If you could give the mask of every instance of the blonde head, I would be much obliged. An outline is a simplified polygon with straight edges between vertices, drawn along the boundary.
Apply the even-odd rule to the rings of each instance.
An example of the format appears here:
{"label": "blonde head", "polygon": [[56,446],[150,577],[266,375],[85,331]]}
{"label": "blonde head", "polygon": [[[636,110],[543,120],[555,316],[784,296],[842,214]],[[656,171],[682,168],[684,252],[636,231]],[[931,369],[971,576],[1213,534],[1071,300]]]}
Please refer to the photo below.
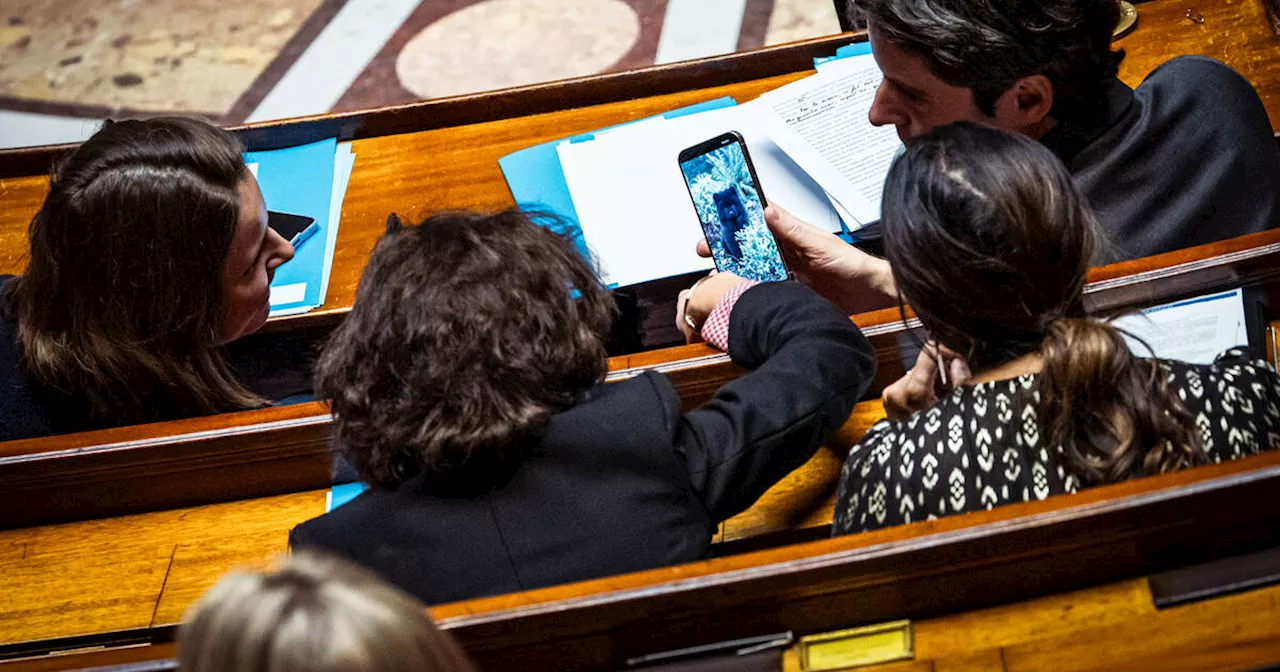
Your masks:
{"label": "blonde head", "polygon": [[422,604],[363,570],[334,558],[298,552],[269,572],[235,572],[223,577],[188,613],[180,632],[179,657],[181,669],[187,672],[255,671],[259,672],[396,671],[470,671],[475,669],[455,642],[431,623]]}

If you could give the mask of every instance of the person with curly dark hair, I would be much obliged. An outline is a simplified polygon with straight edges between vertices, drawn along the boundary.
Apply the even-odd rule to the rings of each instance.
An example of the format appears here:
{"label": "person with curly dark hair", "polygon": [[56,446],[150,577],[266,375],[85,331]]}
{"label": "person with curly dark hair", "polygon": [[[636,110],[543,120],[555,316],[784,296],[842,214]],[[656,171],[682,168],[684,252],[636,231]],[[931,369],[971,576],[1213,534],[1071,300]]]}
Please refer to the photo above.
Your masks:
{"label": "person with curly dark hair", "polygon": [[388,233],[377,245],[363,273],[352,312],[331,337],[317,364],[316,387],[335,415],[338,449],[372,487],[355,500],[292,530],[293,548],[319,548],[354,560],[429,604],[452,601],[703,559],[720,522],[750,506],[767,488],[804,462],[844,421],[873,378],[875,351],[843,312],[797,282],[751,285],[728,273],[712,276],[681,296],[683,329],[702,328],[750,373],[725,385],[702,407],[685,412],[670,379],[657,371],[606,384],[606,339],[615,309],[611,295],[569,239],[515,211],[490,215],[446,213]]}

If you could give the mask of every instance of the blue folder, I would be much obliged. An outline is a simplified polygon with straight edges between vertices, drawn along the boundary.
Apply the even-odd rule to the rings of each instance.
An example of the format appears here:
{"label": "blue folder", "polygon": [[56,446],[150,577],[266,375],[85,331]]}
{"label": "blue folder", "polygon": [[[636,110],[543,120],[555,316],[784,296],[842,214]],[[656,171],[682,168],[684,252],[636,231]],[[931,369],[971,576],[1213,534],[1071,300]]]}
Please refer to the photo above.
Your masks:
{"label": "blue folder", "polygon": [[331,511],[351,501],[364,492],[368,486],[359,482],[353,482],[333,486],[328,494],[326,498],[326,512]]}
{"label": "blue folder", "polygon": [[867,55],[871,53],[871,47],[869,41],[862,41],[849,44],[838,48],[834,56],[814,58],[814,64],[815,68],[824,63],[839,59],[862,55]]}
{"label": "blue folder", "polygon": [[269,210],[312,217],[320,228],[311,241],[299,249],[293,259],[277,268],[272,284],[272,288],[307,283],[302,300],[271,305],[272,311],[319,306],[324,300],[320,293],[324,271],[326,245],[322,244],[327,238],[330,222],[330,206],[333,187],[336,139],[329,139],[304,145],[271,151],[249,152],[244,155],[245,163],[258,163],[257,178],[264,200]]}

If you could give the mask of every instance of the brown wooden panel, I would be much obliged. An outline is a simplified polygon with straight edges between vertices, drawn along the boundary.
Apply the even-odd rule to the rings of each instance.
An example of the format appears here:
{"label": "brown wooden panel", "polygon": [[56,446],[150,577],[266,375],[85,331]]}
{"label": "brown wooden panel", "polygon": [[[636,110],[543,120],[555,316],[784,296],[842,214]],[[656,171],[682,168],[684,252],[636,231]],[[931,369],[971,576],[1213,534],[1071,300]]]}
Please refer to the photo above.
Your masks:
{"label": "brown wooden panel", "polygon": [[1280,662],[1280,608],[1276,607],[1280,591],[1272,588],[1201,602],[1199,608],[1178,608],[1165,610],[1127,621],[1120,627],[1083,627],[1079,631],[1008,647],[1004,652],[1008,672],[1027,672],[1050,669],[1066,672],[1106,670],[1156,669],[1165,670],[1250,669],[1264,664]]}
{"label": "brown wooden panel", "polygon": [[324,513],[325,490],[116,518],[0,532],[0,632],[0,645],[27,640],[136,629],[177,622],[184,610],[226,570],[242,566],[258,566],[287,548],[287,533],[294,525]]}
{"label": "brown wooden panel", "polygon": [[[16,562],[5,562],[0,577],[0,594],[5,596],[0,611],[0,630],[5,641],[59,637],[107,629],[147,627],[151,625],[156,603],[163,586],[174,547],[122,538],[106,541],[95,548],[48,555],[32,554]],[[66,591],[69,580],[77,584],[76,591]]]}
{"label": "brown wooden panel", "polygon": [[[153,615],[151,625],[169,624],[181,621],[186,609],[202,596],[225,572],[241,569],[259,569],[267,567],[271,560],[287,550],[289,528],[281,527],[270,531],[221,539],[214,543],[180,544],[176,547],[169,569],[169,575]],[[313,512],[310,506],[307,513]]]}
{"label": "brown wooden panel", "polygon": [[[0,527],[14,527],[232,500],[325,487],[330,483],[330,419],[323,405],[316,403],[0,444],[0,479],[8,485],[11,505],[0,510]],[[1200,293],[1244,285],[1261,286],[1273,294],[1280,271],[1280,229],[1095,269],[1086,291],[1090,306],[1103,312],[1149,305]],[[796,530],[796,536],[757,540],[764,544],[811,538],[828,519],[841,452],[880,417],[880,411],[869,406],[859,411],[831,449],[822,451],[809,467],[793,475],[746,518],[726,524],[724,539],[732,542],[769,530]],[[686,407],[700,405],[722,385],[743,373],[726,355],[700,343],[611,359],[610,380],[620,380],[650,368],[670,375]],[[915,342],[895,309],[887,309],[854,316],[877,350],[878,372],[868,395],[878,396],[882,387],[903,374],[902,344]]]}
{"label": "brown wooden panel", "polygon": [[0,472],[6,483],[6,505],[0,509],[0,529],[177,507],[325,487],[331,483],[331,420],[323,404],[313,403],[76,434],[0,443]]}
{"label": "brown wooden panel", "polygon": [[[633,655],[697,643],[789,629],[806,634],[906,617],[924,619],[1051,594],[1280,543],[1280,511],[1255,505],[1280,487],[1280,454],[1271,453],[1244,460],[1097,488],[1082,493],[856,535],[573,584],[434,607],[431,614],[483,664],[506,669],[600,669]],[[1032,618],[1006,610],[971,617],[971,629],[1001,617],[1014,629],[975,641],[963,636],[936,644],[937,655],[975,645],[1016,649],[1018,637],[1057,636],[1052,630],[1064,619],[1105,631],[1112,622],[1146,621],[1149,607],[1134,604],[1130,586],[1115,588],[1116,608],[1100,604],[1076,615],[1070,598]],[[1254,659],[1268,654],[1269,625],[1238,620],[1209,634],[1228,638],[1224,655],[1237,656],[1240,643]],[[1253,592],[1235,596],[1232,609],[1266,614]],[[146,629],[145,637],[172,638],[172,627]],[[1062,646],[1080,641],[1077,634],[1062,637]],[[1189,650],[1175,649],[1170,659],[1193,655]],[[1029,657],[1046,647],[1038,644],[1024,650]],[[1176,615],[1191,605],[1161,612]],[[1190,624],[1171,620],[1169,624],[1185,629]]]}
{"label": "brown wooden panel", "polygon": [[[933,672],[1005,672],[1002,652],[996,648],[983,651],[963,654],[948,658],[931,660]],[[865,672],[885,672],[877,667],[869,667]]]}
{"label": "brown wooden panel", "polygon": [[[1135,87],[1147,74],[1174,55],[1193,54],[1208,56],[1223,61],[1238,71],[1255,86],[1267,109],[1274,128],[1280,129],[1280,39],[1271,31],[1262,0],[1218,0],[1190,3],[1173,0],[1155,0],[1136,4],[1139,14],[1138,24],[1134,31],[1116,42],[1116,46],[1125,50],[1126,56],[1120,67],[1120,79]],[[1202,24],[1185,18],[1189,8],[1205,18]]]}
{"label": "brown wooden panel", "polygon": [[[1071,496],[864,534],[685,565],[671,569],[438,607],[432,612],[483,660],[517,660],[529,669],[541,669],[536,661],[524,657],[522,647],[534,637],[544,646],[564,635],[566,643],[609,633],[610,646],[594,644],[583,654],[599,665],[635,653],[689,643],[787,629],[810,632],[981,606],[1136,575],[1162,564],[1190,562],[1200,557],[1276,542],[1277,528],[1270,512],[1248,521],[1241,519],[1249,501],[1280,482],[1280,455],[1270,454],[1259,458],[1101,488]],[[734,619],[716,619],[715,611],[734,613]],[[578,608],[591,617],[575,619]]]}

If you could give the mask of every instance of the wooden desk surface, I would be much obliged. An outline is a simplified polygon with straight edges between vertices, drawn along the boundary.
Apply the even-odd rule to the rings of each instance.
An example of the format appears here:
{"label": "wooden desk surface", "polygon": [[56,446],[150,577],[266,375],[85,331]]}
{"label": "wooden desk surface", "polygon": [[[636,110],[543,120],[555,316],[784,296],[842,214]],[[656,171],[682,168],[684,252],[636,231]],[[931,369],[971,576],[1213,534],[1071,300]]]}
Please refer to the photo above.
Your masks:
{"label": "wooden desk surface", "polygon": [[[744,101],[810,73],[806,70],[762,79],[579,108],[404,134],[358,139],[352,143],[357,160],[345,200],[327,302],[319,311],[283,319],[282,323],[305,322],[347,310],[353,301],[356,283],[372,246],[383,230],[387,214],[393,211],[415,220],[437,211],[456,209],[494,210],[514,204],[496,162],[501,156],[532,145],[727,95]],[[1121,79],[1135,86],[1157,65],[1179,54],[1210,55],[1236,68],[1255,85],[1268,109],[1274,126],[1280,124],[1280,40],[1270,31],[1261,0],[1228,0],[1196,5],[1206,21],[1197,24],[1185,18],[1187,2],[1157,0],[1139,5],[1139,23],[1135,31],[1116,42],[1128,55],[1121,67]],[[21,272],[25,265],[26,227],[48,188],[43,174],[0,179],[0,274]],[[692,64],[655,69],[668,83],[701,71],[731,67],[740,54]],[[402,116],[413,115],[413,106],[395,112]],[[573,86],[594,87],[589,79]]]}
{"label": "wooden desk surface", "polygon": [[[0,532],[0,600],[0,644],[173,623],[224,572],[234,567],[262,565],[275,555],[287,551],[287,534],[292,527],[324,512],[326,489],[301,493],[107,519]],[[782,529],[828,526],[834,505],[834,491],[843,459],[842,449],[823,447],[808,467],[798,470],[769,490],[756,506],[724,523],[716,542],[731,541]],[[879,402],[864,402],[841,431],[834,444],[849,446],[884,414]]]}
{"label": "wooden desk surface", "polygon": [[[875,622],[872,601],[889,602],[892,611],[921,611],[920,601],[950,600],[936,591],[948,586],[959,594],[994,591],[1005,596],[993,604],[1011,604],[1040,593],[1011,598],[993,583],[987,553],[949,555],[945,544],[988,535],[996,545],[1008,543],[1006,581],[1053,585],[1057,574],[1079,566],[1078,544],[1097,546],[1093,564],[1125,565],[1144,542],[1171,534],[1182,562],[1195,561],[1190,545],[1212,543],[1201,518],[1231,514],[1196,498],[1211,491],[1234,492],[1250,481],[1257,485],[1231,501],[1240,504],[1274,488],[1280,455],[1272,452],[1248,459],[1094,489],[1077,494],[799,546],[434,607],[431,615],[479,653],[513,637],[526,645],[592,636],[573,615],[603,619],[594,628],[611,628],[612,619],[657,619],[657,630],[698,617],[724,600],[744,624],[716,623],[682,637],[705,640],[734,627],[766,627],[780,610],[789,614],[781,622],[803,633]],[[259,564],[281,547],[288,526],[319,511],[323,492],[302,494],[110,520],[0,533],[0,557],[6,565],[0,585],[8,599],[0,606],[1,641],[171,623],[228,567]],[[1128,583],[989,610],[992,600],[969,601],[971,613],[948,617],[934,610],[921,624],[919,657],[938,664],[975,653],[978,662],[1017,655],[1020,669],[1058,669],[1052,649],[1020,644],[1039,639],[1063,647],[1071,669],[1087,669],[1114,658],[1134,665],[1150,656],[1168,657],[1208,651],[1217,659],[1251,661],[1275,651],[1275,591],[1264,591],[1154,613],[1146,592]],[[903,589],[911,575],[927,581],[940,571],[947,575],[926,594]],[[1164,627],[1178,627],[1183,634],[1127,643],[1123,632],[1160,633]],[[1070,536],[1041,538],[1072,517],[1084,524]],[[1111,645],[1092,654],[1075,637],[1085,631]],[[1183,501],[1174,515],[1143,516],[1174,500]],[[1102,508],[1110,508],[1119,515],[1098,528]],[[1006,533],[1021,526],[1032,535],[1019,541]],[[1104,567],[1099,585],[1122,578]],[[171,649],[160,647],[139,656],[171,655]],[[20,669],[57,669],[46,660]],[[832,591],[831,601],[823,606],[810,601]],[[1069,566],[1053,565],[1063,553],[1070,557]],[[767,583],[768,601],[759,592]],[[915,544],[916,552],[898,553]],[[1197,623],[1207,628],[1194,636]]]}
{"label": "wooden desk surface", "polygon": [[[858,668],[859,672],[1075,672],[1110,670],[1142,670],[1181,671],[1258,669],[1280,661],[1280,585],[1164,610],[1155,609],[1147,579],[1136,579],[1003,606],[913,622],[915,654],[914,660]],[[797,672],[800,668],[794,652],[788,652],[783,670]]]}
{"label": "wooden desk surface", "polygon": [[[1155,609],[1147,579],[1139,578],[1015,603],[913,622],[915,657],[911,660],[858,668],[864,672],[1008,672],[1138,670],[1184,671],[1257,669],[1280,660],[1280,586],[1272,586],[1165,610]],[[137,650],[81,654],[70,659],[17,661],[0,666],[13,672],[31,672],[139,661]],[[153,646],[144,656],[149,660],[175,656],[173,644]],[[783,672],[800,672],[795,646],[784,656]]]}

